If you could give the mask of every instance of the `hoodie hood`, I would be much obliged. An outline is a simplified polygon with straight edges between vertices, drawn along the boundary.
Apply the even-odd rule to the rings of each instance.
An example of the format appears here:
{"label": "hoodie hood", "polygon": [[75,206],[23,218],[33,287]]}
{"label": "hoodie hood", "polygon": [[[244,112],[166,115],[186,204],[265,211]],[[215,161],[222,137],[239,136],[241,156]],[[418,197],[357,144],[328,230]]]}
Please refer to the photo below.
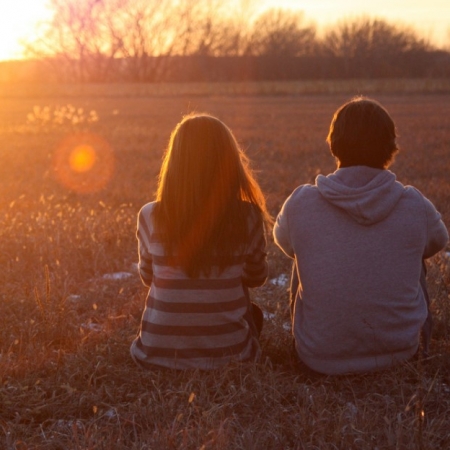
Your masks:
{"label": "hoodie hood", "polygon": [[321,195],[330,203],[346,211],[354,220],[363,225],[370,225],[384,220],[391,212],[404,192],[405,188],[401,183],[397,182],[395,174],[388,170],[377,169],[364,166],[351,166],[353,167],[342,168],[327,176],[319,175],[316,179],[316,185]]}

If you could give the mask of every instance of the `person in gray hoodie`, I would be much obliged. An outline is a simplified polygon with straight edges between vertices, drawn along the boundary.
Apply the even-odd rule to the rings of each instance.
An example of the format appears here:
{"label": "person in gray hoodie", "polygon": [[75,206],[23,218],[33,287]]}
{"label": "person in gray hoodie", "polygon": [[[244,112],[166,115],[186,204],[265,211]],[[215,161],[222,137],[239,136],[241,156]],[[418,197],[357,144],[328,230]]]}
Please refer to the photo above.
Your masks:
{"label": "person in gray hoodie", "polygon": [[374,100],[358,96],[340,107],[333,117],[327,139],[332,154],[337,160],[337,170],[328,176],[318,175],[314,185],[307,184],[298,187],[285,202],[277,218],[274,228],[275,243],[290,257],[294,259],[295,270],[292,284],[295,296],[292,314],[295,348],[301,362],[313,371],[325,374],[357,373],[387,368],[413,357],[419,349],[421,329],[423,328],[425,352],[430,337],[431,317],[429,312],[423,260],[432,256],[444,248],[448,241],[448,231],[434,205],[414,187],[402,185],[388,168],[397,152],[395,124],[386,110]]}

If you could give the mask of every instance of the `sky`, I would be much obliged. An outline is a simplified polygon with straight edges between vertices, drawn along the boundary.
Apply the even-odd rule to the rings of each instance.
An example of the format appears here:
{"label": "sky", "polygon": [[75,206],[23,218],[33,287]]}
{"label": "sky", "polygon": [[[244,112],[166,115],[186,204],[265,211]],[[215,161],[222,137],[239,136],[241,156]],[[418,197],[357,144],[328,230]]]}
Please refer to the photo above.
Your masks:
{"label": "sky", "polygon": [[[379,17],[391,21],[413,26],[420,34],[439,46],[450,47],[450,0],[378,0],[374,1],[362,0],[256,0],[259,10],[276,7],[300,10],[304,12],[306,21],[314,21],[318,27],[319,31],[324,29],[327,25],[333,24],[340,20],[355,18],[363,16]],[[0,60],[11,59],[20,59],[22,50],[20,40],[24,38],[32,39],[35,24],[49,17],[50,13],[46,6],[48,0],[0,0]]]}
{"label": "sky", "polygon": [[47,4],[47,0],[0,0],[0,60],[11,59],[17,59],[21,57],[22,47],[19,41],[24,38],[33,38],[36,23],[49,17],[49,12],[45,5]]}
{"label": "sky", "polygon": [[450,46],[450,0],[358,0],[261,0],[262,7],[278,7],[302,10],[305,14],[305,19],[312,20],[322,29],[326,26],[348,18],[357,18],[363,16],[378,17],[395,23],[399,22],[413,27],[424,37],[428,38],[431,42],[441,46]]}

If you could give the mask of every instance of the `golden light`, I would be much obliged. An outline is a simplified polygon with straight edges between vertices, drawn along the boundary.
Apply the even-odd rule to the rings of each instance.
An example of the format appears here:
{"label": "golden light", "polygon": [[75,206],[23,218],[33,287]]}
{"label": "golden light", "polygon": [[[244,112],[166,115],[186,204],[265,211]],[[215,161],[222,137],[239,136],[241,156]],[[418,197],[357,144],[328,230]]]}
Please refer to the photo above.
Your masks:
{"label": "golden light", "polygon": [[19,59],[23,58],[23,48],[20,41],[24,39],[30,42],[37,38],[36,30],[37,22],[50,18],[51,12],[48,8],[46,0],[17,0],[9,2],[5,0],[0,0],[0,16],[1,20],[0,35],[0,60]]}
{"label": "golden light", "polygon": [[96,154],[95,150],[92,146],[88,145],[82,145],[78,146],[71,152],[69,160],[70,167],[76,172],[86,172],[91,170],[96,161]]}
{"label": "golden light", "polygon": [[108,142],[103,138],[97,135],[90,133],[76,133],[65,138],[58,146],[53,155],[53,167],[55,176],[58,182],[67,188],[73,191],[86,194],[99,191],[104,188],[110,180],[113,174],[115,162],[114,154],[112,149]]}

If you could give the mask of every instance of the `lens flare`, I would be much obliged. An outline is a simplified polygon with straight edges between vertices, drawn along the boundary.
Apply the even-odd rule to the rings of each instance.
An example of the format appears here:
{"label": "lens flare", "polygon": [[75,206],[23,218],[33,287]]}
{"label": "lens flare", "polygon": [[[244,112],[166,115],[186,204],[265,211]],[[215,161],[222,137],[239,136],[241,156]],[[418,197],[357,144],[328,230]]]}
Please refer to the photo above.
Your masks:
{"label": "lens flare", "polygon": [[78,133],[66,137],[59,145],[54,153],[53,164],[54,173],[56,178],[62,185],[71,190],[80,193],[89,193],[96,192],[104,188],[110,180],[113,174],[115,161],[113,150],[106,140],[97,135],[89,133]]}
{"label": "lens flare", "polygon": [[94,148],[89,145],[82,145],[77,147],[71,152],[69,160],[70,167],[76,172],[86,172],[91,170],[96,160],[96,153]]}

